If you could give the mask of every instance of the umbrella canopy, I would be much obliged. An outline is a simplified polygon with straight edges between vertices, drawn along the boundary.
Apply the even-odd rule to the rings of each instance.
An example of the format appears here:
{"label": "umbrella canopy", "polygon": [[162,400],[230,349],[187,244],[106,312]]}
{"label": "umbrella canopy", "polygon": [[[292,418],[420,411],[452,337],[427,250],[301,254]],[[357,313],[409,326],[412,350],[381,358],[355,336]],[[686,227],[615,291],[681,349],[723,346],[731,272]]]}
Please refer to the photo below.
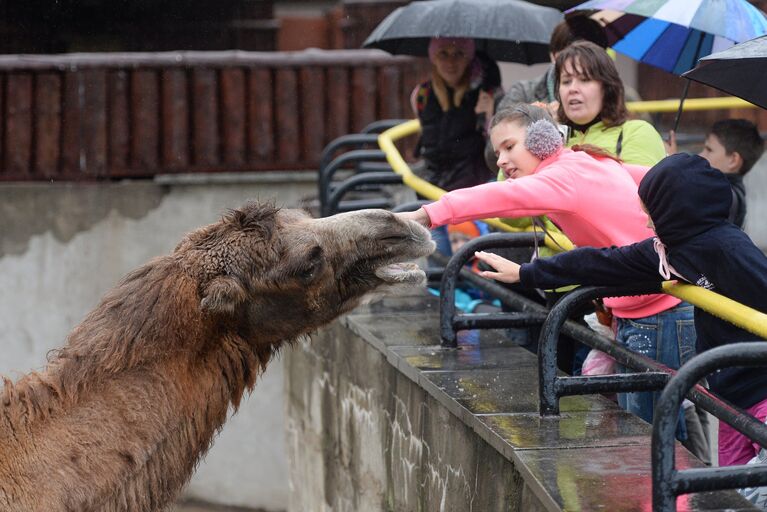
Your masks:
{"label": "umbrella canopy", "polygon": [[477,49],[483,51],[494,60],[529,64],[549,62],[548,45],[553,28],[563,19],[562,13],[554,8],[540,6],[521,0],[425,0],[413,2],[394,11],[377,26],[362,45],[366,48],[378,48],[393,54],[427,56],[429,40],[433,37],[462,37],[475,39]]}
{"label": "umbrella canopy", "polygon": [[762,36],[734,46],[724,51],[710,55],[702,59],[696,67],[681,76],[710,86],[732,95],[736,96],[761,107],[767,109],[767,36]]}
{"label": "umbrella canopy", "polygon": [[590,16],[603,24],[610,45],[617,51],[639,61],[678,75],[692,68],[699,59],[713,52],[725,50],[733,45],[767,33],[767,19],[763,13],[745,0],[590,0],[571,9],[567,13],[587,10],[592,12]]}

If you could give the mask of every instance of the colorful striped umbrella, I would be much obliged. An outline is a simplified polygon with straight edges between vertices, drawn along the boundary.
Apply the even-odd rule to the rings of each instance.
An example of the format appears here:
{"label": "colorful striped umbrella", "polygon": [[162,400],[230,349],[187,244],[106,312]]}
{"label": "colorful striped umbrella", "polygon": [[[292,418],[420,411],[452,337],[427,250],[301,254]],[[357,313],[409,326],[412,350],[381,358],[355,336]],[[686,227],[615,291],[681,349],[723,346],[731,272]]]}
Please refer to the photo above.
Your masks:
{"label": "colorful striped umbrella", "polygon": [[719,52],[739,43],[767,33],[767,19],[764,14],[745,0],[590,0],[567,11],[591,11],[590,17],[600,22],[604,27],[610,45],[615,50],[637,61],[652,65],[678,75],[694,67],[699,59],[713,52]]}

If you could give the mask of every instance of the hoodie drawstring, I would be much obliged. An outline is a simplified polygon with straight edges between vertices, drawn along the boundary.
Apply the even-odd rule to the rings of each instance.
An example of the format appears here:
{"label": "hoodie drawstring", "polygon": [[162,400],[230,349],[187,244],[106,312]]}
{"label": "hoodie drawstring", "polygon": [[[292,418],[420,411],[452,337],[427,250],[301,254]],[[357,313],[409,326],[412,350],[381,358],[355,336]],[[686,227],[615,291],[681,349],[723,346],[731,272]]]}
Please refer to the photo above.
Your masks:
{"label": "hoodie drawstring", "polygon": [[680,275],[668,261],[665,246],[657,236],[653,240],[654,249],[659,257],[659,264],[658,271],[663,278],[667,280],[671,279],[671,272],[678,276]]}

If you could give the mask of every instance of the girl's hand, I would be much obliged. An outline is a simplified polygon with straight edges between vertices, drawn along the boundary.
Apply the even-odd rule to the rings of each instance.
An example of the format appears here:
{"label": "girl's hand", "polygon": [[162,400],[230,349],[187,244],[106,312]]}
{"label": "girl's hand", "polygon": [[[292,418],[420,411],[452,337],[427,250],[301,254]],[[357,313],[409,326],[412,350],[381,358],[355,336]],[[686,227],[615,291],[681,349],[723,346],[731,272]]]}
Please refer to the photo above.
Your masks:
{"label": "girl's hand", "polygon": [[492,253],[488,253],[483,251],[478,251],[474,253],[476,258],[494,268],[497,272],[489,271],[484,271],[480,272],[480,276],[507,283],[517,283],[520,279],[520,265],[514,262]]}
{"label": "girl's hand", "polygon": [[427,228],[431,228],[431,222],[429,216],[423,208],[419,208],[418,210],[410,212],[403,212],[395,213],[395,215],[404,220],[411,220],[416,222],[422,225]]}

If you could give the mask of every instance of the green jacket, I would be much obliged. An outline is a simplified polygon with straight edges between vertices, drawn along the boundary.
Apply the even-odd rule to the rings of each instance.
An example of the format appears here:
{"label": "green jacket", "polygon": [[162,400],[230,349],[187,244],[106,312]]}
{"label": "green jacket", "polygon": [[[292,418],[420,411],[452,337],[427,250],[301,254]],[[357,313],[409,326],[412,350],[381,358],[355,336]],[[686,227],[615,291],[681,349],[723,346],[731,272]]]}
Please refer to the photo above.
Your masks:
{"label": "green jacket", "polygon": [[606,150],[614,154],[626,163],[646,166],[650,167],[654,165],[666,156],[666,150],[660,135],[653,126],[642,120],[628,120],[623,125],[606,128],[601,121],[587,128],[585,133],[574,129],[566,145],[570,147],[577,144],[590,144]]}

